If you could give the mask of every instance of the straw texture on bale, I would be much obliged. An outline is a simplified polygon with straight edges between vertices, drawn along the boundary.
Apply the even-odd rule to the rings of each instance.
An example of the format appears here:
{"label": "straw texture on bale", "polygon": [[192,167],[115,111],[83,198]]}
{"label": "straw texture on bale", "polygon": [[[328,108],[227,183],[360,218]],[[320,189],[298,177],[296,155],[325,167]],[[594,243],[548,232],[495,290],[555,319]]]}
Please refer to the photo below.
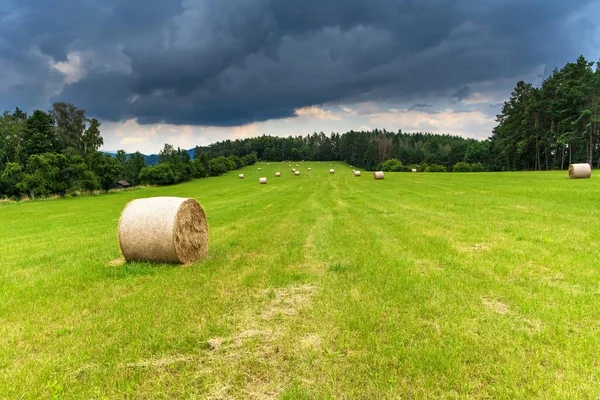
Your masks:
{"label": "straw texture on bale", "polygon": [[238,175],[239,179],[244,179],[244,174],[240,174]]}
{"label": "straw texture on bale", "polygon": [[412,172],[417,172],[417,169],[412,169],[411,173]]}
{"label": "straw texture on bale", "polygon": [[334,172],[334,169],[330,169],[329,172],[330,174],[334,174],[335,170]]}
{"label": "straw texture on bale", "polygon": [[293,173],[297,176],[300,175],[300,171],[296,171]]}
{"label": "straw texture on bale", "polygon": [[281,173],[280,172],[276,172],[275,175],[276,177],[280,177],[281,175]]}
{"label": "straw texture on bale", "polygon": [[569,179],[587,179],[591,177],[591,166],[587,163],[581,163],[579,164],[571,164],[568,169]]}
{"label": "straw texture on bale", "polygon": [[384,175],[383,171],[378,171],[374,173],[374,179],[379,180],[380,180],[384,179]]}
{"label": "straw texture on bale", "polygon": [[259,179],[259,183],[262,184],[267,184],[267,179],[266,177],[262,177]]}
{"label": "straw texture on bale", "polygon": [[354,171],[354,176],[356,177],[360,177],[361,175],[361,171]]}
{"label": "straw texture on bale", "polygon": [[127,262],[136,261],[144,261],[188,264],[206,256],[208,249],[208,224],[204,211],[198,201],[190,198],[168,197],[153,197],[142,199],[137,199],[128,203],[121,215],[118,228],[118,236],[121,250]]}

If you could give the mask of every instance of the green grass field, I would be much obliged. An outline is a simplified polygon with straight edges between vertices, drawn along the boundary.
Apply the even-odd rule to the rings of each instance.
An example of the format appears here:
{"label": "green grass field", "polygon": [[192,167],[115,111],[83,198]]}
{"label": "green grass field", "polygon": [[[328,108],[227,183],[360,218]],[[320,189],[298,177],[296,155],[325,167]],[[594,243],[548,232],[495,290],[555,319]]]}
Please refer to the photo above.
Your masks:
{"label": "green grass field", "polygon": [[[247,179],[237,180],[238,171],[180,185],[79,198],[0,204],[0,398],[288,398],[598,398],[600,394],[600,178],[568,181],[566,173],[387,174],[384,181],[375,181],[369,172],[355,179],[349,166],[335,162],[336,175],[328,175],[329,163],[304,163],[297,178],[284,163],[263,163],[243,170]],[[197,197],[208,215],[210,228],[209,258],[188,267],[139,263],[118,266],[117,221],[126,203],[137,197],[166,196]],[[268,185],[258,185],[259,176],[268,176]],[[283,171],[282,179],[273,177],[276,170]]]}

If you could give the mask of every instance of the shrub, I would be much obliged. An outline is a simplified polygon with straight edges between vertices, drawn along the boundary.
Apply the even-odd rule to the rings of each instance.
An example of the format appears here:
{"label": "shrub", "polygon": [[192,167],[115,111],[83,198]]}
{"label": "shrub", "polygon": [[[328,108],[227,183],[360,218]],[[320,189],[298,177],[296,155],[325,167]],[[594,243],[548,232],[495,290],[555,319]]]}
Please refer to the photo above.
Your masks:
{"label": "shrub", "polygon": [[400,160],[396,159],[391,159],[382,163],[381,168],[382,171],[399,172],[405,172],[408,168],[403,166],[402,162]]}
{"label": "shrub", "polygon": [[471,164],[471,171],[474,172],[485,172],[486,170],[485,166],[481,163],[473,163],[475,164]]}
{"label": "shrub", "polygon": [[140,173],[140,180],[145,183],[153,185],[166,185],[171,184],[176,182],[176,177],[172,167],[169,163],[162,163],[157,165],[144,167]]}
{"label": "shrub", "polygon": [[211,176],[218,176],[223,174],[227,172],[228,170],[228,164],[225,157],[221,156],[221,157],[214,158],[209,161],[209,171]]}
{"label": "shrub", "polygon": [[437,164],[430,164],[425,170],[424,172],[447,172],[447,168],[445,166]]}
{"label": "shrub", "polygon": [[472,171],[471,167],[468,163],[464,162],[459,162],[455,164],[453,168],[453,172],[470,172]]}

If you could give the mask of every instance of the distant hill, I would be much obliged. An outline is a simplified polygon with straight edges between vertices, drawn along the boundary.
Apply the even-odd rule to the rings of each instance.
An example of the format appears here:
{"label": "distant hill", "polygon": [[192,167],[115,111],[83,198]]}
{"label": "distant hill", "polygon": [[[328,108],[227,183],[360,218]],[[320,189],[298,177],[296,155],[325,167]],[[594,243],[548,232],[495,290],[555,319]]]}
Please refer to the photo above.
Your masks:
{"label": "distant hill", "polygon": [[[159,155],[157,154],[145,155],[147,154],[142,154],[145,160],[146,165],[155,165],[159,163]],[[117,152],[115,151],[101,151],[102,153],[107,154],[113,157],[115,157]],[[191,159],[194,159],[195,153],[195,149],[189,149],[187,151],[190,156]],[[126,153],[127,157],[128,157],[133,153]]]}

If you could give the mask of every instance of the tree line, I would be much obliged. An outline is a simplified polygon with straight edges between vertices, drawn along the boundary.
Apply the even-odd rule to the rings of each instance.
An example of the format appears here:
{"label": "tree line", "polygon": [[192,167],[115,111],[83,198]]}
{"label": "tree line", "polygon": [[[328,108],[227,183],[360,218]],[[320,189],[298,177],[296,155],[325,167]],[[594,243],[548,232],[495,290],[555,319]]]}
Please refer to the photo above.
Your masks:
{"label": "tree line", "polygon": [[[297,161],[301,160],[314,161],[344,161],[354,166],[368,170],[385,169],[396,171],[409,171],[415,168],[422,171],[429,169],[451,171],[456,163],[460,162],[476,166],[475,170],[487,170],[490,159],[489,140],[482,141],[455,136],[426,133],[404,133],[400,130],[396,132],[376,129],[371,131],[350,131],[342,134],[336,133],[327,136],[322,132],[304,136],[287,137],[265,136],[243,139],[220,141],[205,147],[196,147],[194,151],[196,155],[208,152],[212,156],[228,156],[233,155],[241,157],[249,153],[256,153],[257,157],[264,161]],[[392,164],[384,162],[393,160]]]}
{"label": "tree line", "polygon": [[32,199],[53,195],[74,195],[81,192],[108,191],[120,180],[127,180],[131,185],[148,184],[160,185],[175,183],[191,179],[217,175],[257,162],[256,154],[251,153],[241,157],[233,156],[227,157],[219,156],[211,157],[208,153],[200,154],[192,161],[188,152],[166,144],[159,156],[160,165],[147,167],[143,154],[139,153],[127,154],[121,149],[113,156],[98,151],[103,144],[99,120],[86,117],[85,111],[67,103],[57,102],[48,113],[37,109],[30,115],[17,108],[12,112],[6,111],[0,117],[0,197],[18,199],[28,197]]}
{"label": "tree line", "polygon": [[523,81],[518,82],[496,119],[498,124],[493,131],[490,141],[492,153],[491,168],[497,170],[536,170],[565,169],[572,162],[586,162],[600,169],[600,63],[589,62],[581,55],[576,61],[567,63],[563,68],[554,70],[551,75],[542,81],[540,88]]}

